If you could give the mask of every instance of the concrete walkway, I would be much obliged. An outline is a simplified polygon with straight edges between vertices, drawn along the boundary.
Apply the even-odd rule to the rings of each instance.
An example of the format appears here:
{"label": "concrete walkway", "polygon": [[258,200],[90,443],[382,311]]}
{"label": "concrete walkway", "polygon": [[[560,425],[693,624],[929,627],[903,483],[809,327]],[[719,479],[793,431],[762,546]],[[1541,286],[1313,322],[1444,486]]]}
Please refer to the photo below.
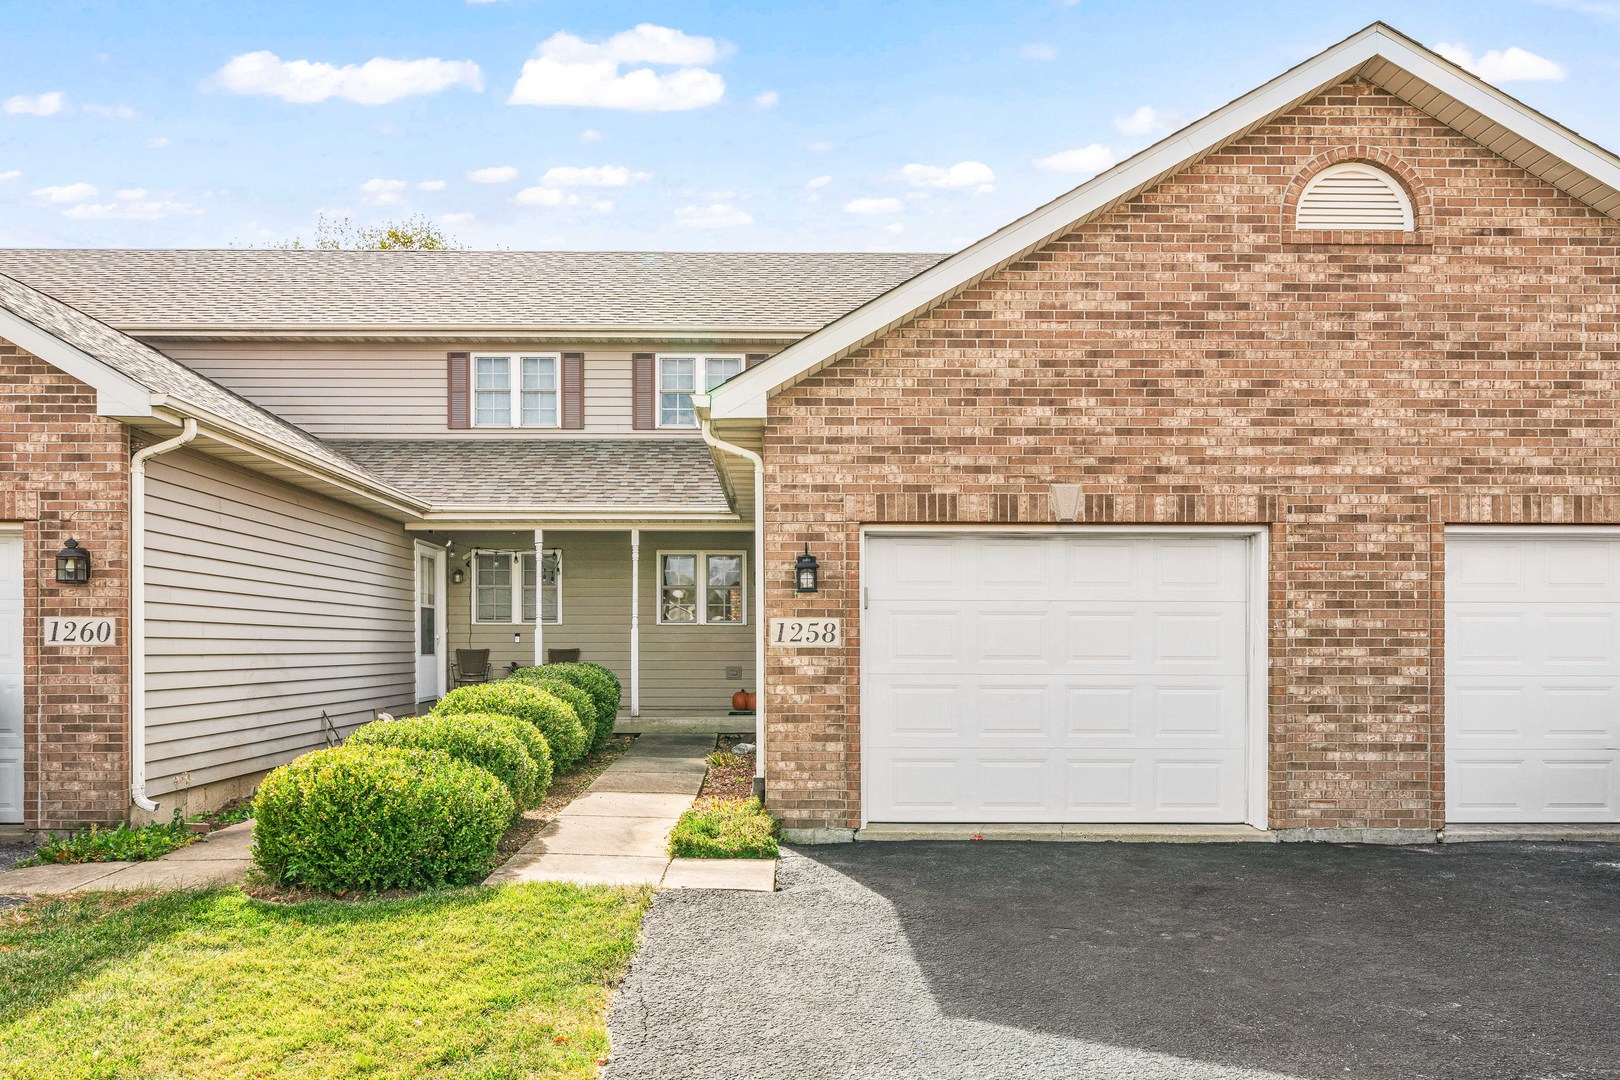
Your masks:
{"label": "concrete walkway", "polygon": [[0,896],[38,896],[106,890],[182,889],[231,885],[242,882],[249,864],[253,822],[247,821],[217,831],[196,842],[153,861],[87,863],[37,866],[0,872]]}
{"label": "concrete walkway", "polygon": [[516,855],[487,879],[490,884],[559,880],[579,884],[645,884],[674,889],[689,888],[773,891],[775,882],[776,860],[672,860],[667,853],[667,835],[700,790],[707,769],[705,758],[714,749],[714,734],[661,734],[640,735],[629,751],[607,769]]}

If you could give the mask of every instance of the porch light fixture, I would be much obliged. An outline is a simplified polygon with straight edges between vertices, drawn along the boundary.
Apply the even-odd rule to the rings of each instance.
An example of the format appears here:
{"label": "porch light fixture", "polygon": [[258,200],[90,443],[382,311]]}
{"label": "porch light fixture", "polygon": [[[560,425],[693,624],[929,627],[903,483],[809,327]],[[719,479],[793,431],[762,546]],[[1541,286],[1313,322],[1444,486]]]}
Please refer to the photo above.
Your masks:
{"label": "porch light fixture", "polygon": [[796,559],[796,593],[802,594],[818,592],[818,583],[819,571],[817,558],[810,553],[807,542],[804,553]]}
{"label": "porch light fixture", "polygon": [[465,581],[465,571],[458,567],[451,573],[451,579],[454,584],[459,585]]}
{"label": "porch light fixture", "polygon": [[89,553],[80,547],[75,539],[67,539],[64,548],[56,554],[56,582],[62,584],[85,584],[91,579],[91,559]]}

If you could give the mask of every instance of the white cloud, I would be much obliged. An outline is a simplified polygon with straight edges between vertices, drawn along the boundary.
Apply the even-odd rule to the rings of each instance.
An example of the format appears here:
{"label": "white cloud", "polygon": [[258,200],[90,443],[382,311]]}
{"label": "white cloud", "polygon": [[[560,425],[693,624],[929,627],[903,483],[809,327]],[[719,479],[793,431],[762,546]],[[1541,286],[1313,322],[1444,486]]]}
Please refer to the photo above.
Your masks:
{"label": "white cloud", "polygon": [[471,212],[453,212],[442,215],[441,220],[444,224],[451,225],[458,225],[467,223],[475,219],[475,215]]}
{"label": "white cloud", "polygon": [[6,98],[0,106],[6,114],[15,115],[50,116],[61,113],[64,103],[64,94],[60,92],[47,92],[36,95],[16,95]]}
{"label": "white cloud", "polygon": [[995,173],[986,164],[975,161],[965,161],[944,167],[913,163],[902,167],[901,177],[916,188],[971,188],[980,193],[987,193],[994,190]]}
{"label": "white cloud", "polygon": [[171,143],[171,138],[164,136],[154,136],[145,140],[145,146],[150,149],[162,149],[168,147]]}
{"label": "white cloud", "polygon": [[83,111],[94,115],[111,118],[128,120],[135,119],[138,115],[135,109],[126,105],[111,106],[99,104],[86,104],[81,107]]}
{"label": "white cloud", "polygon": [[1018,54],[1025,59],[1039,61],[1051,61],[1057,58],[1057,50],[1052,46],[1045,43],[1032,43],[1022,47]]}
{"label": "white cloud", "polygon": [[582,143],[592,143],[600,141],[603,137],[600,131],[593,129],[586,129],[580,133],[579,140]]}
{"label": "white cloud", "polygon": [[540,185],[550,187],[619,187],[649,179],[651,174],[632,170],[623,166],[590,166],[586,167],[553,167],[540,177]]}
{"label": "white cloud", "polygon": [[17,180],[21,178],[23,174],[20,170],[7,170],[0,173],[0,182],[9,182]]}
{"label": "white cloud", "polygon": [[814,152],[824,152],[832,148],[832,143],[827,141],[813,141],[806,144],[806,148]]}
{"label": "white cloud", "polygon": [[602,213],[607,213],[612,211],[614,204],[611,200],[595,200],[590,204],[590,208],[595,211]]}
{"label": "white cloud", "polygon": [[405,201],[405,192],[408,186],[407,181],[399,179],[373,178],[359,185],[363,201],[373,205],[399,205]]}
{"label": "white cloud", "polygon": [[1094,173],[1107,168],[1114,163],[1114,155],[1108,148],[1097,142],[1085,146],[1061,152],[1036,160],[1036,166],[1046,171],[1074,173]]}
{"label": "white cloud", "polygon": [[447,186],[447,181],[440,179],[432,179],[418,182],[416,186],[420,190],[428,192],[436,192],[445,190]]}
{"label": "white cloud", "polygon": [[488,184],[512,182],[519,174],[515,166],[507,166],[485,167],[468,172],[467,177],[471,182]]}
{"label": "white cloud", "polygon": [[65,185],[55,185],[42,187],[33,191],[34,196],[50,203],[63,204],[81,202],[98,195],[99,189],[94,185],[82,182]]}
{"label": "white cloud", "polygon": [[107,219],[153,221],[175,216],[201,214],[202,210],[188,204],[168,199],[145,199],[145,190],[127,189],[117,193],[117,201],[104,203],[83,202],[70,206],[62,212],[65,217],[82,220],[103,220]]}
{"label": "white cloud", "polygon": [[699,229],[739,227],[753,224],[753,218],[749,213],[733,204],[721,202],[704,205],[692,205],[681,207],[675,211],[675,223],[681,227]]}
{"label": "white cloud", "polygon": [[852,214],[882,214],[899,212],[903,206],[898,198],[883,198],[863,197],[854,199],[846,203],[844,207],[845,211]]}
{"label": "white cloud", "polygon": [[1130,114],[1115,117],[1113,121],[1115,128],[1123,134],[1130,136],[1162,134],[1178,128],[1183,122],[1182,118],[1177,114],[1157,109],[1148,105],[1141,105]]}
{"label": "white cloud", "polygon": [[558,189],[538,186],[533,186],[522,189],[514,196],[512,201],[518,205],[531,206],[553,206],[560,205],[569,198],[577,199]]}
{"label": "white cloud", "polygon": [[804,186],[808,190],[815,190],[826,186],[831,183],[833,178],[829,175],[821,175],[813,178],[807,181]]}
{"label": "white cloud", "polygon": [[459,85],[480,92],[484,83],[479,65],[471,61],[451,61],[435,58],[396,60],[377,57],[358,65],[339,65],[303,60],[283,60],[270,51],[258,51],[235,56],[214,76],[219,85],[235,93],[274,96],[293,103],[316,103],[336,97],[359,104],[380,105],[415,95],[436,93]]}
{"label": "white cloud", "polygon": [[1568,72],[1562,65],[1516,46],[1501,50],[1491,50],[1476,58],[1464,44],[1440,43],[1434,48],[1440,55],[1490,82],[1527,81],[1564,81]]}
{"label": "white cloud", "polygon": [[[509,104],[608,108],[638,111],[683,111],[712,105],[724,97],[724,78],[703,66],[719,60],[730,50],[712,38],[689,35],[671,28],[642,24],[600,42],[588,42],[564,31],[554,34],[539,46],[536,57],[526,61],[508,100]],[[677,68],[664,74],[644,65],[621,72],[621,66],[649,63]]]}
{"label": "white cloud", "polygon": [[888,225],[884,226],[884,230],[892,234],[898,234],[904,231],[904,225],[899,222],[895,222]]}
{"label": "white cloud", "polygon": [[127,201],[140,200],[144,199],[148,194],[147,189],[141,188],[126,188],[116,190],[114,194],[116,199]]}
{"label": "white cloud", "polygon": [[755,104],[758,108],[767,110],[773,108],[779,104],[780,98],[779,93],[773,90],[769,90],[759,94],[753,99]]}

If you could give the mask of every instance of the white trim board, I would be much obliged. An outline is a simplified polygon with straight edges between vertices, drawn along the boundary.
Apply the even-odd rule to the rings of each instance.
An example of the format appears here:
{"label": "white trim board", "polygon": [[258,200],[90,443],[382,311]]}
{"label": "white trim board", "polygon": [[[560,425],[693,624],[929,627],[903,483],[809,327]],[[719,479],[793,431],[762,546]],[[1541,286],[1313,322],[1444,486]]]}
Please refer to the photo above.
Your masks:
{"label": "white trim board", "polygon": [[1352,75],[1365,77],[1486,146],[1495,132],[1515,137],[1498,152],[1609,216],[1620,216],[1620,158],[1508,96],[1383,23],[1375,23],[836,320],[717,388],[711,395],[714,419],[763,419],[772,396],[1054,239],[1143,191],[1227,143]]}

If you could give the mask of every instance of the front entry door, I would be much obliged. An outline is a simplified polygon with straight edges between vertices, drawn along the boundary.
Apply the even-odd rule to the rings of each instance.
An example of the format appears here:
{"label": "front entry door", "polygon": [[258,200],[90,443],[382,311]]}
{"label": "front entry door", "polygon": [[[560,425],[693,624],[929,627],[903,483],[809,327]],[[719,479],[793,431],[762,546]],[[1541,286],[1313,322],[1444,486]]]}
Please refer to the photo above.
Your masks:
{"label": "front entry door", "polygon": [[418,702],[433,702],[445,692],[446,665],[444,653],[445,637],[445,552],[439,548],[418,543],[416,577],[417,639],[416,698]]}
{"label": "front entry door", "polygon": [[23,822],[23,734],[22,537],[15,535],[0,535],[0,823],[14,824]]}

